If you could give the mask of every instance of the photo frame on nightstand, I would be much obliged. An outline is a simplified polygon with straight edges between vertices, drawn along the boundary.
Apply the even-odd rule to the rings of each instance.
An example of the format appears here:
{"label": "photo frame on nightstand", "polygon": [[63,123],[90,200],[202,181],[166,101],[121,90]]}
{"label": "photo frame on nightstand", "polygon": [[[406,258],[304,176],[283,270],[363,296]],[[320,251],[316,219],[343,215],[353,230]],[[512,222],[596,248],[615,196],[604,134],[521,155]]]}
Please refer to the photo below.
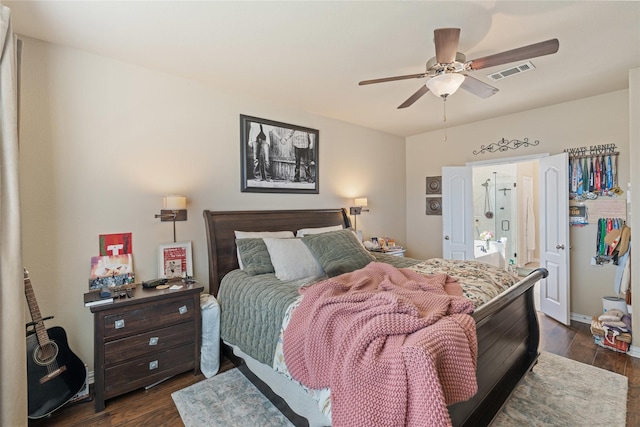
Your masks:
{"label": "photo frame on nightstand", "polygon": [[189,240],[188,242],[176,242],[160,244],[158,250],[158,278],[169,278],[189,276],[193,276],[192,255],[192,245]]}

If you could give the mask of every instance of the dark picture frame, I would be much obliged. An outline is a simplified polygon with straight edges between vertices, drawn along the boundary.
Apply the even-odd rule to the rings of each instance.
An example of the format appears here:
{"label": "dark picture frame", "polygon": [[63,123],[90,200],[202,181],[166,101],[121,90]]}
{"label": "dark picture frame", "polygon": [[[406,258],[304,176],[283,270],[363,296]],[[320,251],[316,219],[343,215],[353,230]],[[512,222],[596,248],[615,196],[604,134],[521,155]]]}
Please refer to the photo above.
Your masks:
{"label": "dark picture frame", "polygon": [[442,197],[427,197],[426,200],[426,215],[442,215]]}
{"label": "dark picture frame", "polygon": [[426,177],[426,194],[434,194],[438,195],[442,193],[441,188],[442,190],[442,177],[440,176],[437,176],[433,177]]}
{"label": "dark picture frame", "polygon": [[319,164],[318,160],[319,130],[245,115],[240,115],[241,177],[241,192],[276,193],[296,193],[319,194]]}

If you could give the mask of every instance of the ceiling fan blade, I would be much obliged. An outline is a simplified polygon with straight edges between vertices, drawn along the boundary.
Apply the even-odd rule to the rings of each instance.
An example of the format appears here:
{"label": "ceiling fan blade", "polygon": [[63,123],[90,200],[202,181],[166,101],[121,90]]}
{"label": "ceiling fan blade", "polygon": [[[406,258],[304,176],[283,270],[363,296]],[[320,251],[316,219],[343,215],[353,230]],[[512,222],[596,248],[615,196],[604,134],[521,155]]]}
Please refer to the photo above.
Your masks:
{"label": "ceiling fan blade", "polygon": [[453,63],[455,60],[459,41],[460,29],[456,28],[443,28],[434,30],[434,40],[437,62],[441,64],[446,64]]}
{"label": "ceiling fan blade", "polygon": [[559,48],[559,41],[556,39],[549,40],[507,51],[472,60],[468,62],[472,70],[476,70],[532,58],[556,53]]}
{"label": "ceiling fan blade", "polygon": [[359,85],[365,85],[385,82],[401,80],[407,79],[422,78],[428,75],[425,73],[418,73],[420,74],[415,74],[398,76],[383,78],[368,80],[363,81],[359,82]]}
{"label": "ceiling fan blade", "polygon": [[421,97],[429,91],[429,90],[426,85],[422,85],[418,91],[417,91],[412,95],[404,102],[399,106],[397,108],[399,109],[406,108],[410,106]]}
{"label": "ceiling fan blade", "polygon": [[492,86],[470,76],[465,75],[465,79],[460,87],[482,98],[487,98],[493,95],[499,91],[499,89]]}

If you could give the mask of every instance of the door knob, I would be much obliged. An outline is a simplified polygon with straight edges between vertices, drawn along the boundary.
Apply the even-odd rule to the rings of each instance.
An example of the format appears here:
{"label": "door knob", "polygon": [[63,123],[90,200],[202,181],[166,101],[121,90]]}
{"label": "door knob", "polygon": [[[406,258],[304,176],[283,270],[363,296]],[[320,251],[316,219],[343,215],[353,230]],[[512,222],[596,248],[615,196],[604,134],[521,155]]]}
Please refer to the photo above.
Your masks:
{"label": "door knob", "polygon": [[556,247],[556,249],[560,249],[564,250],[565,248],[566,247],[562,244],[557,244]]}
{"label": "door knob", "polygon": [[450,240],[450,237],[447,235],[445,235],[444,238],[446,240]]}

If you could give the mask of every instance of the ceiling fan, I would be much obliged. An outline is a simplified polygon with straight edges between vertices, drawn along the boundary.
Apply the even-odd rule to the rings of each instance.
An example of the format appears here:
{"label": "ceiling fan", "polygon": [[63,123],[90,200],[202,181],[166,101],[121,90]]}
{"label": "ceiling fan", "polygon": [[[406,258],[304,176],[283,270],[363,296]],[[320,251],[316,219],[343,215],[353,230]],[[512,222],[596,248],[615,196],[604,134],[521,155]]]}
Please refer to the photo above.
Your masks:
{"label": "ceiling fan", "polygon": [[482,98],[486,98],[496,93],[498,89],[466,74],[468,72],[513,62],[556,53],[559,48],[559,41],[554,39],[467,61],[465,55],[457,51],[460,32],[459,28],[442,28],[434,30],[434,40],[436,55],[426,63],[426,71],[422,73],[390,77],[361,81],[358,85],[363,85],[408,79],[430,77],[425,84],[397,108],[407,108],[430,90],[435,95],[445,99],[460,87]]}

